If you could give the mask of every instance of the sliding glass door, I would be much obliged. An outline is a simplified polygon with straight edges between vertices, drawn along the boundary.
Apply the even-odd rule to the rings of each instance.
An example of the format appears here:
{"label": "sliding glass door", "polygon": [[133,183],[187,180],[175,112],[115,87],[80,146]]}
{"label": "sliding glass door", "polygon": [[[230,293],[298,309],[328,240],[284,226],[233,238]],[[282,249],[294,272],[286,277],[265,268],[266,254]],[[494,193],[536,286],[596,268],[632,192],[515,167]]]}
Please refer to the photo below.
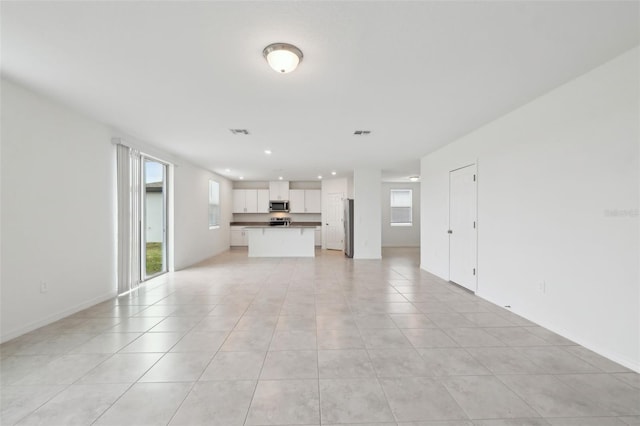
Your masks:
{"label": "sliding glass door", "polygon": [[167,271],[167,164],[142,156],[142,177],[143,187],[141,204],[142,208],[141,221],[141,259],[142,279],[146,280]]}

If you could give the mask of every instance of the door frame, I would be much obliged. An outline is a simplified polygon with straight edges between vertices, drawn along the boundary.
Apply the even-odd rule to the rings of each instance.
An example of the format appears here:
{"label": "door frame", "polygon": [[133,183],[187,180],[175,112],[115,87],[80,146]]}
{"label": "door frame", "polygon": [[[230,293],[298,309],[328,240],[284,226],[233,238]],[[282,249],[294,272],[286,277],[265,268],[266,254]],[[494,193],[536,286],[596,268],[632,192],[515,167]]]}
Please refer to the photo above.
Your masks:
{"label": "door frame", "polygon": [[478,280],[479,275],[478,252],[479,231],[480,229],[478,219],[478,188],[479,184],[478,161],[476,160],[450,170],[449,169],[448,176],[448,224],[447,233],[451,228],[451,173],[469,167],[474,167],[475,181],[475,213],[474,217],[476,228],[474,246],[475,254],[474,258],[475,270],[475,274],[473,280],[473,290],[467,288],[455,282],[451,281],[451,234],[448,235],[448,281],[462,287],[475,293],[479,291]]}

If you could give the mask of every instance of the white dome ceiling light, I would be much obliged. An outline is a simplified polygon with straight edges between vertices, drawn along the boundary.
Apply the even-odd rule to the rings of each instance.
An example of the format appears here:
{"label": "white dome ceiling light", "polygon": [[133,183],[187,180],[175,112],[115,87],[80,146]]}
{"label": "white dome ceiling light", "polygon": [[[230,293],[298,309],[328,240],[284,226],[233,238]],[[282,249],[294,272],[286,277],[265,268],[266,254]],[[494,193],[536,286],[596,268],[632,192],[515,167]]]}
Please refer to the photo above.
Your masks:
{"label": "white dome ceiling light", "polygon": [[276,72],[283,73],[288,73],[296,69],[299,63],[302,61],[303,55],[302,51],[295,46],[287,43],[273,43],[264,48],[263,55],[269,64]]}

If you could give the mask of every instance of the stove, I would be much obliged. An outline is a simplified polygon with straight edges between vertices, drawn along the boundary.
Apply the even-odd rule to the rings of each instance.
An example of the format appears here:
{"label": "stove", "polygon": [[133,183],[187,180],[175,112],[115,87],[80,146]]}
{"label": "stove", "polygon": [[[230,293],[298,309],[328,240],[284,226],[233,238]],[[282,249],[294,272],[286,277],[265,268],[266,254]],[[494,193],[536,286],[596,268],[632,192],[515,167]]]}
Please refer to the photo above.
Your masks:
{"label": "stove", "polygon": [[292,220],[288,217],[274,217],[270,219],[269,225],[272,226],[289,226]]}

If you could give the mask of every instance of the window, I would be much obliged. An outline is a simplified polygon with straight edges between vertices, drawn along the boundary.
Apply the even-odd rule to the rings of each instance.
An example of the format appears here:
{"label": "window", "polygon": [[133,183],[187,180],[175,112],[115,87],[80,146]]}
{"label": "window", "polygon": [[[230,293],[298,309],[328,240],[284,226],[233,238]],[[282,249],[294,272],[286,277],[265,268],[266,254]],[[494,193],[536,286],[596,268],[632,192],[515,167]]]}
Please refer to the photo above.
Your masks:
{"label": "window", "polygon": [[219,183],[210,179],[209,184],[209,202],[208,215],[209,229],[219,228],[220,224],[220,198]]}
{"label": "window", "polygon": [[412,189],[392,189],[390,192],[390,226],[412,226]]}

